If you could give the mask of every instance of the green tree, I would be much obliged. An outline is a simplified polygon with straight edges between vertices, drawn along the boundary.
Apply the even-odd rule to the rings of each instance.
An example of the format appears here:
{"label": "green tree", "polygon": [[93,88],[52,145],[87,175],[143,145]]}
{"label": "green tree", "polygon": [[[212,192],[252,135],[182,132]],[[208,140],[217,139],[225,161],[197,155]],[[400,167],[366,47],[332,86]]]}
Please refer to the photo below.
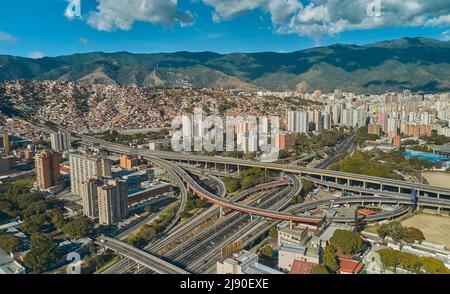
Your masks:
{"label": "green tree", "polygon": [[383,224],[378,227],[377,232],[379,236],[381,239],[385,239],[389,234],[389,228],[388,224]]}
{"label": "green tree", "polygon": [[386,249],[382,249],[378,251],[378,253],[380,256],[380,261],[386,266],[390,268],[394,269],[398,266],[399,262],[399,256],[397,253],[397,251],[388,248]]}
{"label": "green tree", "polygon": [[354,255],[362,250],[363,243],[361,237],[359,233],[350,231],[342,230],[336,230],[333,235],[333,236],[330,240],[330,244],[340,253],[346,255]]}
{"label": "green tree", "polygon": [[325,266],[321,265],[316,265],[312,268],[311,273],[312,274],[329,274],[329,272]]}
{"label": "green tree", "polygon": [[391,237],[395,242],[404,241],[410,243],[417,241],[422,242],[425,238],[423,232],[416,228],[412,227],[407,228],[403,226],[398,222],[390,222],[392,223],[382,225],[378,228],[377,232],[379,236],[383,239],[387,237]]}
{"label": "green tree", "polygon": [[31,235],[40,231],[41,231],[42,227],[46,224],[46,215],[42,214],[43,215],[34,215],[24,220],[24,221],[21,225],[22,230],[26,233],[26,234]]}
{"label": "green tree", "polygon": [[75,239],[87,237],[91,232],[93,228],[93,227],[90,221],[86,217],[82,217],[68,223],[63,226],[62,231],[70,237],[71,239]]}
{"label": "green tree", "polygon": [[338,259],[336,255],[336,250],[330,245],[329,245],[325,247],[325,248],[323,256],[323,264],[328,270],[330,272],[334,273],[338,271],[339,267],[339,263]]}
{"label": "green tree", "polygon": [[406,232],[405,241],[409,243],[413,243],[413,242],[417,241],[421,242],[425,240],[425,237],[422,231],[414,227],[409,227]]}
{"label": "green tree", "polygon": [[25,266],[30,269],[34,272],[41,272],[51,264],[58,260],[58,247],[51,239],[41,233],[37,233],[31,236],[31,241],[30,250],[25,258]]}
{"label": "green tree", "polygon": [[271,227],[269,231],[269,235],[270,239],[274,241],[278,239],[278,231],[276,227]]}
{"label": "green tree", "polygon": [[51,222],[54,226],[54,227],[58,229],[62,229],[65,224],[65,222],[62,211],[59,209],[54,209],[48,212],[48,214]]}
{"label": "green tree", "polygon": [[427,273],[434,274],[450,274],[450,271],[445,265],[442,261],[432,257],[424,257],[420,258],[420,260],[421,265],[422,263],[422,267]]}
{"label": "green tree", "polygon": [[273,256],[273,250],[271,246],[269,245],[264,246],[261,250],[261,254],[268,257],[272,258]]}
{"label": "green tree", "polygon": [[22,245],[23,243],[19,237],[13,235],[5,234],[4,235],[0,235],[0,247],[4,250],[9,253],[16,253],[21,251]]}
{"label": "green tree", "polygon": [[231,178],[233,179],[229,179],[226,183],[226,188],[229,193],[232,193],[240,189],[240,184],[238,179],[237,179]]}
{"label": "green tree", "polygon": [[29,204],[23,211],[22,214],[26,217],[33,216],[31,215],[43,214],[46,212],[47,208],[47,203],[45,200],[41,200],[41,201],[34,202]]}

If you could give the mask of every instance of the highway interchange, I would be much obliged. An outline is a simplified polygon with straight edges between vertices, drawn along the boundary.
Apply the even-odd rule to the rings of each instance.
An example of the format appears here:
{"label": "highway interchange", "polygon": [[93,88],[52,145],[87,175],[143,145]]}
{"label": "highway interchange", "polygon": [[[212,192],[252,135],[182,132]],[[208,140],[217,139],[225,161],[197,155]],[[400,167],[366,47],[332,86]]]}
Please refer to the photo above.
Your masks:
{"label": "highway interchange", "polygon": [[[450,190],[427,185],[345,173],[315,168],[308,168],[291,165],[258,162],[231,158],[198,156],[189,154],[138,149],[104,141],[88,136],[76,134],[85,144],[122,154],[137,154],[157,165],[168,172],[173,183],[180,188],[181,200],[176,216],[157,241],[149,244],[142,250],[130,248],[128,244],[103,236],[95,241],[99,244],[117,252],[157,273],[168,273],[209,272],[214,265],[216,259],[210,257],[219,255],[222,247],[234,241],[239,240],[247,244],[276,224],[283,220],[298,222],[317,223],[323,221],[323,217],[305,215],[304,212],[321,206],[341,204],[362,204],[373,203],[398,205],[396,209],[366,217],[364,221],[368,222],[394,218],[408,212],[411,205],[411,193],[414,188],[418,193],[418,205],[442,209],[450,209]],[[226,192],[220,179],[210,174],[206,175],[218,184],[217,195],[208,191],[200,184],[182,167],[188,164],[194,164],[201,169],[209,170],[212,164],[216,171],[222,169],[226,174],[231,167],[239,172],[239,168],[252,167],[281,172],[288,180],[265,184],[266,193],[261,193],[259,200],[246,205],[238,202],[245,197],[237,195],[235,199],[224,199]],[[182,224],[178,224],[181,214],[184,210],[189,190],[210,202],[235,211],[209,228],[161,256],[156,256],[147,252],[157,252],[207,220],[217,218],[219,210],[216,205],[212,206],[199,215],[188,220]],[[301,191],[301,177],[320,185],[358,192],[360,196],[337,199],[328,199],[295,205],[288,208],[291,197]],[[355,218],[335,217],[332,221],[348,223],[354,222]],[[339,152],[352,147],[350,140],[340,145]],[[264,217],[255,224],[251,221],[254,216]],[[326,164],[318,165],[324,167],[334,159],[329,157]],[[125,259],[117,263],[125,265]],[[117,264],[113,268],[121,269]]]}

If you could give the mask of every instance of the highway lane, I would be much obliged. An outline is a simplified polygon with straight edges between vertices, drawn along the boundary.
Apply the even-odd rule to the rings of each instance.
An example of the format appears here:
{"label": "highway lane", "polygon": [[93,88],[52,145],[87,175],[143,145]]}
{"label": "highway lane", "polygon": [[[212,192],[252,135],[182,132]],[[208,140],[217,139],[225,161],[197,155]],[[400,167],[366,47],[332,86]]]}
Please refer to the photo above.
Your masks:
{"label": "highway lane", "polygon": [[190,273],[178,267],[155,256],[154,256],[147,252],[138,249],[126,243],[105,236],[101,236],[94,241],[99,245],[117,252],[126,257],[144,266],[145,266],[158,273],[165,274],[188,274]]}
{"label": "highway lane", "polygon": [[[223,241],[229,236],[240,230],[245,224],[247,222],[251,220],[251,216],[249,215],[233,212],[219,223],[195,236],[195,237],[184,243],[177,248],[173,249],[166,257],[178,263],[188,267],[190,263],[199,259],[202,255],[206,254],[214,247],[222,247],[217,245]],[[271,207],[278,201],[287,195],[286,190],[291,188],[286,188],[281,191],[270,191],[267,195],[263,196],[261,201],[256,200],[251,204],[265,208],[266,207]]]}
{"label": "highway lane", "polygon": [[135,224],[131,227],[127,229],[123,232],[115,236],[116,239],[120,240],[124,239],[144,226],[150,223],[158,217],[162,211],[162,209],[160,212],[151,214],[145,217],[140,220]]}
{"label": "highway lane", "polygon": [[[231,166],[241,166],[263,168],[288,173],[298,174],[302,176],[315,175],[319,176],[336,177],[342,179],[347,179],[355,181],[367,182],[373,184],[384,185],[409,189],[413,188],[422,193],[433,193],[450,196],[450,189],[436,187],[418,183],[410,183],[402,181],[362,175],[315,168],[310,168],[271,163],[258,162],[246,160],[216,156],[212,157],[174,152],[162,151],[154,151],[139,149],[138,151],[142,156],[151,158],[153,157],[172,161],[176,160],[180,161],[209,163],[220,164]],[[99,144],[108,149],[113,149],[118,152],[131,153],[131,148],[121,145],[104,141],[87,136],[81,135],[86,142],[93,144]]]}
{"label": "highway lane", "polygon": [[224,198],[226,197],[227,191],[224,181],[218,177],[217,177],[213,175],[207,175],[207,177],[216,182],[218,187],[218,196]]}
{"label": "highway lane", "polygon": [[[246,222],[237,223],[237,224],[227,235],[223,236],[223,239],[219,238],[220,243],[217,243],[205,252],[199,252],[196,259],[191,260],[187,268],[190,271],[197,273],[202,273],[210,266],[214,266],[216,262],[221,258],[221,252],[224,247],[236,241],[241,241],[245,244],[246,239],[251,238],[255,228],[261,223],[266,223],[266,220],[254,219],[250,222],[248,218]],[[269,207],[269,208],[277,211],[282,210],[291,202],[292,195],[291,197],[292,188],[287,188],[280,192],[274,197],[268,200],[263,207]]]}
{"label": "highway lane", "polygon": [[[219,206],[214,205],[201,214],[174,228],[170,233],[170,234],[147,247],[145,249],[151,252],[155,252],[159,250],[164,245],[176,240],[202,223],[211,218],[219,216]],[[242,192],[234,196],[229,201],[234,202],[240,201],[245,198],[253,194],[258,193],[264,190],[279,187],[286,186],[290,183],[288,181],[280,180],[281,181],[276,181],[259,185]]]}
{"label": "highway lane", "polygon": [[[307,180],[319,185],[324,186],[330,187],[342,190],[350,191],[354,191],[367,194],[375,194],[379,196],[383,196],[388,197],[395,199],[399,198],[411,200],[411,194],[406,194],[394,192],[374,190],[356,186],[349,186],[327,181],[320,180],[312,177],[303,177]],[[436,208],[438,205],[442,205],[444,207],[448,207],[450,201],[445,200],[443,199],[439,199],[431,197],[418,197],[418,202],[424,204],[435,205]],[[370,197],[376,197],[375,195]]]}
{"label": "highway lane", "polygon": [[[144,249],[149,252],[158,252],[162,248],[175,241],[185,234],[201,224],[212,218],[215,218],[219,216],[219,210],[218,206],[214,205],[203,212],[200,215],[193,218],[182,224],[175,226],[169,233],[146,246]],[[280,181],[276,181],[259,185],[243,192],[242,192],[230,199],[230,201],[239,201],[252,194],[266,190],[270,187],[279,187],[284,186],[289,184],[289,182],[282,180]],[[124,258],[115,264],[115,268],[107,273],[117,273],[121,272],[120,268],[126,265],[128,261]]]}

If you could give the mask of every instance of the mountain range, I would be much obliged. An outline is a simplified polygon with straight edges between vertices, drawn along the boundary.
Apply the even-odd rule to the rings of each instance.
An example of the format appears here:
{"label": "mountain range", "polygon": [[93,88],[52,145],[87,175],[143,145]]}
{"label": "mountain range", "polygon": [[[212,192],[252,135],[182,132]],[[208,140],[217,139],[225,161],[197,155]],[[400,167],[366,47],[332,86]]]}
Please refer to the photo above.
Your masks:
{"label": "mountain range", "polygon": [[317,89],[327,92],[337,89],[359,93],[380,93],[388,91],[400,91],[406,89],[429,92],[450,91],[450,42],[418,37],[397,39],[361,46],[340,44],[303,50],[290,53],[278,53],[270,52],[221,54],[210,52],[187,52],[144,54],[134,54],[126,52],[108,53],[97,52],[55,57],[46,57],[38,59],[0,55],[0,80],[67,80],[85,83],[169,87],[191,86],[198,87],[239,88],[243,90],[264,90],[279,91],[290,90],[309,91]]}

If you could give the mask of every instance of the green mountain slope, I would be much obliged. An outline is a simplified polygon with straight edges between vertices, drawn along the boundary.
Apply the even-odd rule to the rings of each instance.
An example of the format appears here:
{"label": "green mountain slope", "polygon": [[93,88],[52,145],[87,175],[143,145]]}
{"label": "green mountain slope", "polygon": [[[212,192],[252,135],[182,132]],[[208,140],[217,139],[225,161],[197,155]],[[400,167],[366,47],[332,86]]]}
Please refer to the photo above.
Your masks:
{"label": "green mountain slope", "polygon": [[280,90],[295,90],[299,84],[307,84],[312,89],[320,89],[324,91],[332,91],[336,88],[359,93],[375,93],[407,89],[429,91],[450,91],[450,43],[426,38],[404,38],[399,40],[386,41],[363,46],[337,44],[332,46],[309,49],[285,54],[268,52],[244,54],[238,53],[224,55],[211,52],[192,53],[188,52],[148,54],[134,54],[122,52],[108,54],[99,52],[38,59],[39,60],[8,56],[0,56],[0,80],[30,79],[45,80],[67,80],[90,83],[168,87],[191,85],[195,87],[221,87],[228,88]]}

